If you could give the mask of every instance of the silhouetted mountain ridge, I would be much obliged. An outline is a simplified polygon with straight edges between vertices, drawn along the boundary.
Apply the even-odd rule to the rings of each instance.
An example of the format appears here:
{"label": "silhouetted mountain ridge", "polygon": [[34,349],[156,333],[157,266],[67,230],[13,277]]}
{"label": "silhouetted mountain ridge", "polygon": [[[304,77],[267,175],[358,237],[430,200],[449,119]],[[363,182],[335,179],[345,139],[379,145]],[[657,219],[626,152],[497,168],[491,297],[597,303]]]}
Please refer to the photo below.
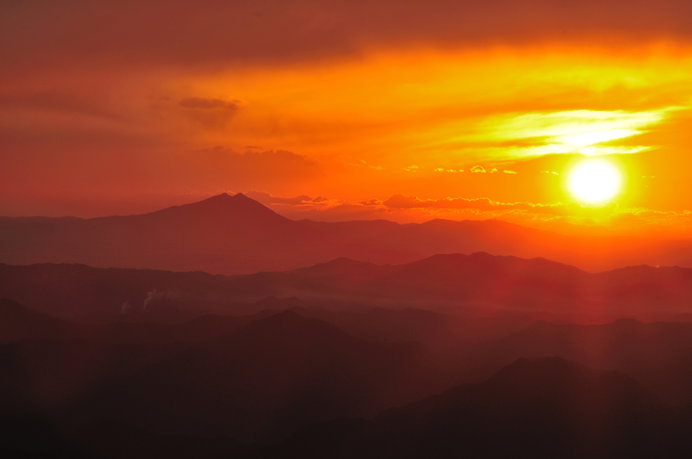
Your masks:
{"label": "silhouetted mountain ridge", "polygon": [[0,265],[0,294],[48,314],[66,317],[103,317],[144,313],[142,317],[168,314],[182,319],[213,312],[222,313],[241,307],[247,312],[276,307],[283,309],[301,305],[300,300],[342,302],[395,303],[427,308],[495,308],[586,316],[602,314],[603,318],[638,317],[662,319],[689,312],[692,304],[692,269],[676,268],[631,268],[601,273],[589,273],[570,266],[539,258],[531,259],[475,253],[471,255],[453,254],[435,255],[422,260],[400,265],[379,265],[342,258],[329,262],[286,272],[267,272],[235,276],[212,275],[201,272],[172,272],[152,270],[102,269],[79,265],[44,264],[25,266]]}
{"label": "silhouetted mountain ridge", "polygon": [[[529,258],[542,257],[593,269],[611,268],[627,264],[692,265],[692,241],[662,241],[635,239],[565,236],[496,220],[474,221],[434,220],[422,223],[399,224],[382,220],[337,222],[331,223],[306,220],[294,221],[281,216],[272,210],[240,193],[232,196],[225,193],[197,202],[137,215],[90,218],[0,218],[0,261],[15,264],[54,262],[75,262],[102,267],[148,268],[185,271],[194,270],[230,274],[294,269],[343,257],[383,264],[407,263],[439,253],[469,253],[484,251],[498,255],[511,255]],[[638,251],[628,249],[637,245]]]}
{"label": "silhouetted mountain ridge", "polygon": [[280,457],[307,457],[373,458],[380,457],[405,458],[432,457],[446,458],[463,457],[488,458],[520,457],[533,458],[576,457],[648,457],[656,452],[667,455],[673,438],[668,430],[676,423],[674,411],[629,377],[618,373],[593,370],[576,363],[557,358],[535,359],[520,359],[504,368],[482,383],[463,385],[403,407],[386,411],[369,422],[344,422],[324,425],[301,432],[271,452]]}
{"label": "silhouetted mountain ridge", "polygon": [[692,324],[685,322],[674,323],[666,322],[646,323],[626,318],[602,325],[583,325],[537,321],[520,331],[512,333],[496,341],[483,351],[481,361],[487,364],[503,365],[510,359],[521,357],[535,358],[556,355],[596,367],[617,370],[632,376],[673,404],[692,403],[692,373],[689,369],[689,360],[692,355]]}
{"label": "silhouetted mountain ridge", "polygon": [[144,216],[161,216],[191,218],[206,220],[211,220],[223,218],[233,218],[237,224],[262,222],[268,224],[274,224],[289,221],[267,207],[241,193],[236,194],[232,196],[226,193],[222,193],[211,197],[199,202],[171,207],[147,214]]}

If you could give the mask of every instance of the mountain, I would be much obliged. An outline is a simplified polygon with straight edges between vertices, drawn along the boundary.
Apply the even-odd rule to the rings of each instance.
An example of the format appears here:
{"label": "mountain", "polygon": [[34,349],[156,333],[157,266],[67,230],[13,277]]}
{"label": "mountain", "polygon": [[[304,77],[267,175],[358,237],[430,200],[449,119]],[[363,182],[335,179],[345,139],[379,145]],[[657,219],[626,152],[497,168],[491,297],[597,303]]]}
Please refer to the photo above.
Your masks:
{"label": "mountain", "polygon": [[89,219],[59,218],[55,219],[3,219],[0,224],[0,259],[14,263],[49,262],[77,262],[104,267],[164,268],[174,270],[203,269],[212,272],[226,272],[243,269],[253,270],[272,266],[271,252],[277,249],[276,240],[293,223],[241,194],[233,196],[222,194],[197,203],[173,207],[144,215],[118,216]]}
{"label": "mountain", "polygon": [[216,223],[223,224],[227,220],[239,226],[252,226],[279,225],[291,221],[274,212],[265,206],[241,193],[232,196],[226,193],[222,193],[199,202],[172,207],[141,216],[145,218],[157,218],[163,220],[168,220],[172,223],[179,223],[192,220],[202,223],[213,223],[208,219],[216,219]]}
{"label": "mountain", "polygon": [[684,448],[675,453],[674,447],[688,447],[692,442],[686,438],[676,445],[671,442],[677,421],[674,410],[661,402],[634,380],[622,374],[593,370],[572,362],[556,358],[534,360],[519,359],[482,383],[463,385],[415,403],[385,412],[369,421],[338,421],[304,430],[272,451],[275,457],[404,458],[434,457],[443,458],[467,457],[482,458],[524,457],[529,458],[579,457],[599,458],[614,457],[684,457]]}
{"label": "mountain", "polygon": [[[391,458],[438,457],[675,457],[675,450],[688,451],[692,410],[659,401],[659,395],[676,404],[690,400],[689,362],[692,355],[692,325],[685,323],[641,323],[629,319],[603,325],[558,324],[538,321],[516,332],[504,323],[518,321],[510,312],[485,325],[502,338],[465,341],[465,335],[481,327],[477,317],[395,307],[317,308],[290,297],[282,311],[265,310],[251,315],[221,316],[202,314],[191,320],[119,320],[103,324],[71,324],[43,315],[10,300],[0,301],[0,317],[9,326],[0,328],[0,422],[12,436],[0,435],[0,451],[15,457],[61,452],[66,457],[235,457],[288,457]],[[68,265],[43,265],[38,268],[77,268],[105,278],[116,272],[115,283],[140,275],[173,279],[193,285],[185,276],[208,283],[238,279],[201,274],[129,270],[107,270]],[[373,266],[338,260],[323,272],[334,274],[335,266],[349,271],[358,266],[371,273]],[[479,383],[462,384],[494,366],[501,369]],[[427,347],[427,343],[456,338],[450,347]],[[557,270],[550,262],[539,260],[532,266]],[[281,306],[281,299],[262,301],[262,306]],[[595,370],[562,358],[567,357],[607,371]],[[378,275],[390,276],[397,266],[387,266]],[[501,259],[485,261],[486,266],[504,265]],[[442,268],[460,262],[443,258]],[[522,260],[510,260],[507,270],[517,265]],[[435,268],[424,263],[413,270]],[[409,264],[399,267],[409,276]],[[565,273],[582,273],[564,266]]]}
{"label": "mountain", "polygon": [[621,319],[611,323],[599,325],[581,325],[540,321],[489,344],[485,349],[479,349],[479,362],[484,366],[497,368],[518,357],[537,357],[556,356],[577,361],[596,367],[620,371],[634,377],[669,402],[676,404],[692,403],[692,372],[689,365],[692,360],[692,324],[659,322],[645,323],[630,319]]}
{"label": "mountain", "polygon": [[13,342],[13,341],[29,339],[42,339],[65,335],[74,330],[71,325],[51,317],[32,310],[14,301],[2,298],[0,298],[0,343]]}
{"label": "mountain", "polygon": [[334,222],[296,221],[285,218],[242,194],[222,194],[196,203],[172,207],[147,214],[84,219],[71,217],[59,218],[28,217],[16,218],[0,217],[0,262],[15,264],[44,263],[80,263],[101,267],[147,268],[180,271],[201,270],[213,273],[234,274],[294,269],[343,257],[380,264],[401,264],[440,253],[468,253],[484,251],[494,254],[550,258],[589,269],[601,269],[644,263],[659,265],[678,264],[692,266],[692,241],[664,241],[660,243],[648,240],[581,236],[565,236],[494,220],[482,221],[460,221],[434,220],[418,224],[399,224],[382,220]]}
{"label": "mountain", "polygon": [[[296,430],[311,423],[347,416],[370,416],[383,409],[425,396],[437,383],[435,370],[427,361],[425,348],[413,343],[379,343],[357,338],[329,323],[290,311],[232,318],[208,317],[178,324],[125,323],[102,325],[81,325],[68,334],[33,337],[0,344],[0,405],[5,413],[13,413],[31,420],[31,425],[48,425],[67,444],[78,444],[93,457],[107,457],[112,449],[128,451],[119,457],[151,457],[141,448],[151,444],[164,445],[178,436],[196,445],[206,438],[213,444],[231,445],[284,438]],[[142,443],[122,442],[118,436],[139,438]],[[181,457],[179,451],[172,451],[169,457]],[[200,457],[192,453],[185,457]]]}

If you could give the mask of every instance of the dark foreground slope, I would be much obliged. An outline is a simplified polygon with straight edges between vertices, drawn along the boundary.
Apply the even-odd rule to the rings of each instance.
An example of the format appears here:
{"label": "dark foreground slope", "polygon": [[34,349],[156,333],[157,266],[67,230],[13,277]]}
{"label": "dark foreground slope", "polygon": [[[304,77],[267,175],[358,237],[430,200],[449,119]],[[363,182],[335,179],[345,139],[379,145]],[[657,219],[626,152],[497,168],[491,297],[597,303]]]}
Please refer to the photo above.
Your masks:
{"label": "dark foreground slope", "polygon": [[[692,331],[686,324],[638,324],[627,321],[588,327],[539,323],[490,342],[459,340],[446,348],[401,341],[407,337],[426,337],[415,324],[426,330],[443,317],[413,310],[391,311],[322,311],[322,321],[317,310],[266,311],[246,316],[205,316],[178,322],[123,321],[100,324],[77,324],[50,318],[10,300],[1,300],[0,317],[7,326],[0,328],[0,452],[6,457],[174,458],[377,457],[407,458],[428,457],[684,457],[674,452],[692,446],[692,409],[659,401],[662,394],[651,391],[652,381],[673,381],[691,358]],[[622,373],[596,371],[558,358],[519,359],[479,384],[458,384],[477,375],[479,362],[486,370],[518,355],[547,355],[553,350],[558,354],[656,376],[644,386]],[[354,330],[373,330],[355,322],[379,317],[391,322],[398,330],[386,340],[369,340],[346,332],[335,323],[347,324]],[[593,361],[581,349],[594,345],[613,358]],[[643,353],[647,347],[660,354],[663,366],[652,355],[632,356],[626,352]],[[373,327],[382,330],[388,321]]]}
{"label": "dark foreground slope", "polygon": [[541,458],[571,457],[578,458],[687,457],[692,425],[685,416],[660,402],[635,381],[621,374],[595,371],[565,360],[553,358],[538,360],[518,360],[482,383],[457,387],[438,395],[404,407],[386,412],[369,421],[343,421],[320,425],[304,431],[269,452],[273,457],[392,458],[455,458],[462,457],[485,458],[504,458],[508,457]]}
{"label": "dark foreground slope", "polygon": [[485,372],[504,365],[520,357],[536,358],[556,355],[595,367],[620,371],[632,376],[670,403],[679,404],[692,403],[692,324],[685,322],[670,323],[664,322],[644,323],[629,319],[621,319],[611,323],[596,325],[581,325],[538,321],[521,330],[489,343],[478,351],[483,357],[479,359],[479,367],[486,366]]}
{"label": "dark foreground slope", "polygon": [[[42,428],[53,444],[72,445],[97,456],[120,450],[124,457],[147,457],[139,451],[165,446],[166,437],[193,444],[207,438],[224,445],[250,444],[285,437],[306,424],[347,416],[369,416],[382,409],[423,396],[431,389],[435,372],[428,364],[423,347],[410,343],[384,344],[357,339],[330,324],[289,312],[235,318],[209,317],[174,325],[125,323],[105,325],[70,325],[56,320],[42,335],[3,335],[0,347],[0,407],[4,416],[0,421],[25,420],[14,427],[29,437]],[[22,447],[17,444],[21,432],[0,435],[0,448],[8,451]],[[25,310],[24,327],[39,330],[46,318]],[[14,303],[3,301],[1,309],[21,307]],[[120,436],[140,439],[122,443]],[[28,450],[35,445],[25,437]]]}

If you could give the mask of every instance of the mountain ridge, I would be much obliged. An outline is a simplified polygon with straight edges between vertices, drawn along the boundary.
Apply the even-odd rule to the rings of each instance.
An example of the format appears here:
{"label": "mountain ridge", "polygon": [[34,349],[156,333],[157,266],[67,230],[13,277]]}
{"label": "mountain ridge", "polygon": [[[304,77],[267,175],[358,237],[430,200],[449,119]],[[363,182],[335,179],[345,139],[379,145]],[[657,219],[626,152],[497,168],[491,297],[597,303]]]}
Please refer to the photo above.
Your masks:
{"label": "mountain ridge", "polygon": [[274,304],[281,308],[288,304],[307,302],[395,304],[454,310],[511,310],[529,313],[567,314],[604,322],[608,317],[665,318],[690,312],[692,301],[692,269],[680,268],[670,269],[638,268],[598,273],[590,273],[571,266],[543,259],[526,259],[477,253],[472,255],[454,254],[437,255],[405,264],[381,265],[342,258],[300,269],[228,276],[196,271],[170,271],[150,269],[101,268],[80,264],[50,264],[12,265],[0,263],[0,295],[46,312],[61,315],[108,317],[131,312],[152,314],[167,311],[186,317],[190,314],[228,310],[232,307],[253,311],[263,304]]}
{"label": "mountain ridge", "polygon": [[[342,257],[378,264],[402,264],[442,253],[467,253],[486,252],[497,255],[550,259],[591,271],[600,271],[626,265],[692,265],[692,243],[675,250],[667,245],[639,244],[639,251],[629,251],[627,241],[585,238],[579,239],[494,219],[457,221],[437,219],[421,223],[401,224],[385,220],[361,220],[334,222],[289,219],[241,193],[233,195],[223,193],[200,201],[135,215],[110,216],[85,219],[70,217],[0,217],[0,262],[18,264],[74,262],[101,267],[148,268],[178,271],[202,271],[225,274],[245,274],[261,271],[283,271],[326,262]],[[612,249],[614,241],[620,249]]]}
{"label": "mountain ridge", "polygon": [[[440,393],[400,407],[388,410],[369,420],[342,420],[323,424],[301,431],[271,451],[278,457],[295,457],[318,458],[337,454],[342,458],[375,458],[379,457],[414,458],[434,456],[444,458],[469,457],[488,458],[523,457],[532,458],[583,457],[604,458],[651,457],[656,451],[664,455],[675,436],[667,431],[677,422],[676,411],[660,401],[638,382],[621,373],[593,369],[569,360],[553,357],[541,359],[519,359],[507,365],[483,382],[456,386]],[[690,444],[686,438],[678,446]]]}

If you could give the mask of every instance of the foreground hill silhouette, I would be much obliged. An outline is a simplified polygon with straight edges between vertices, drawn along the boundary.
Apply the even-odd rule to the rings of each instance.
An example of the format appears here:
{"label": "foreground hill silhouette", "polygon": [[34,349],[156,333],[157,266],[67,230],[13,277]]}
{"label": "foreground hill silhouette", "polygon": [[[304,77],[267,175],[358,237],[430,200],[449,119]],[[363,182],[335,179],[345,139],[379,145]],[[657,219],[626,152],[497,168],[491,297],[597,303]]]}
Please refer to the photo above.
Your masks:
{"label": "foreground hill silhouette", "polygon": [[[411,343],[376,343],[359,339],[326,322],[288,311],[236,318],[203,318],[176,325],[126,323],[98,325],[70,325],[56,319],[42,337],[0,334],[0,396],[1,420],[26,419],[26,432],[15,426],[26,442],[0,434],[0,451],[33,450],[31,435],[44,428],[51,437],[50,445],[61,444],[77,446],[91,457],[109,456],[109,451],[121,451],[122,457],[146,457],[147,445],[158,448],[177,436],[186,444],[197,444],[210,437],[214,456],[219,442],[223,451],[238,444],[248,445],[283,437],[310,423],[348,416],[369,416],[384,408],[419,398],[432,389],[430,378],[434,377],[421,346]],[[15,303],[2,302],[27,318],[22,321],[42,326],[45,318]],[[141,443],[119,442],[118,434],[141,439]],[[192,452],[187,457],[198,457]]]}
{"label": "foreground hill silhouette", "polygon": [[73,218],[0,218],[0,262],[19,264],[50,262],[82,263],[102,267],[153,268],[180,271],[201,270],[213,273],[237,274],[260,271],[293,269],[341,257],[372,261],[380,264],[408,262],[438,253],[487,251],[496,254],[549,258],[591,269],[602,269],[634,264],[679,265],[692,266],[692,241],[663,241],[601,237],[569,237],[498,221],[457,221],[435,220],[419,224],[399,224],[383,220],[336,222],[296,221],[285,218],[242,194],[221,194],[200,202],[173,207],[142,215],[104,217],[89,219]]}
{"label": "foreground hill silhouette", "polygon": [[636,378],[667,401],[676,404],[692,404],[692,370],[688,362],[692,354],[692,324],[687,322],[673,323],[658,322],[644,323],[629,319],[621,319],[611,323],[599,325],[579,325],[564,323],[559,324],[540,321],[491,343],[484,349],[479,349],[480,361],[495,368],[520,357],[534,358],[556,355],[600,368],[606,368],[621,371]]}
{"label": "foreground hill silhouette", "polygon": [[[374,458],[461,457],[681,457],[692,442],[688,436],[692,414],[687,408],[669,405],[636,381],[620,373],[597,371],[557,358],[516,360],[480,383],[461,385],[439,392],[446,380],[423,347],[412,343],[384,344],[358,339],[331,324],[290,311],[238,317],[205,317],[177,324],[133,323],[78,325],[52,319],[42,338],[4,334],[0,350],[0,426],[0,451],[13,457],[142,457],[199,458],[224,457],[257,458],[306,457]],[[3,310],[8,309],[25,325],[45,326],[47,318],[13,302],[3,301]]]}
{"label": "foreground hill silhouette", "polygon": [[[299,306],[291,299],[288,311],[263,310],[249,315],[202,316],[171,321],[133,319],[94,324],[69,322],[52,318],[10,300],[0,300],[0,317],[8,325],[0,328],[0,452],[9,457],[168,457],[172,458],[261,457],[493,457],[677,457],[674,452],[691,447],[692,412],[685,403],[692,399],[688,367],[692,354],[692,329],[688,323],[641,323],[624,319],[605,325],[552,324],[542,320],[509,332],[505,323],[517,321],[512,314],[484,322],[461,316],[404,308],[381,309],[362,305],[335,309]],[[554,355],[564,356],[599,368],[617,369],[623,373],[597,371],[555,357],[526,359]],[[466,340],[482,323],[498,337]],[[445,348],[438,340],[443,333],[450,340]],[[275,300],[262,305],[280,305]]]}
{"label": "foreground hill silhouette", "polygon": [[277,457],[394,458],[418,458],[425,457],[448,458],[464,457],[487,458],[523,457],[530,458],[580,457],[599,458],[656,457],[684,457],[692,440],[677,437],[677,430],[686,425],[678,414],[629,377],[618,373],[595,371],[575,363],[556,358],[535,360],[519,359],[482,383],[457,387],[436,396],[382,414],[369,421],[345,421],[319,426],[302,432],[272,451]]}

